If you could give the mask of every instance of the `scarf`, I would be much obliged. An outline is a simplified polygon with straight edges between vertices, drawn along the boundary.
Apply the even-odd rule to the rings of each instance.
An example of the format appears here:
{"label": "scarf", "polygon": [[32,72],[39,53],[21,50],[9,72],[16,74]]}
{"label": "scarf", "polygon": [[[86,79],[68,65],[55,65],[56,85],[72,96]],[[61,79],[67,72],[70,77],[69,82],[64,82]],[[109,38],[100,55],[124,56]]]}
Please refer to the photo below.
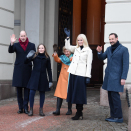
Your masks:
{"label": "scarf", "polygon": [[41,58],[46,58],[45,53],[38,53],[38,56]]}
{"label": "scarf", "polygon": [[70,60],[71,57],[73,57],[73,55],[72,53],[69,57],[69,59],[66,55],[62,55],[59,57],[62,62],[66,65],[70,65],[71,61]]}
{"label": "scarf", "polygon": [[28,39],[28,37],[25,42],[22,42],[19,37],[19,42],[24,51],[26,50],[29,40]]}
{"label": "scarf", "polygon": [[119,41],[117,41],[113,46],[112,44],[111,48],[112,54],[116,48],[120,45]]}

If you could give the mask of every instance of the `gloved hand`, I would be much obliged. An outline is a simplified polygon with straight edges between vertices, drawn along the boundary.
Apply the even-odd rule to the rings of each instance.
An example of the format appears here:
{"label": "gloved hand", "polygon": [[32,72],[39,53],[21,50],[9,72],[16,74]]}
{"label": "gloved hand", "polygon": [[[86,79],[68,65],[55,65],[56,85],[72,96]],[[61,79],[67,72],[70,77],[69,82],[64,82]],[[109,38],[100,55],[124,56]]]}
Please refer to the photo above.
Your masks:
{"label": "gloved hand", "polygon": [[34,55],[35,53],[34,49],[33,51],[32,49],[27,55],[27,57],[28,59]]}
{"label": "gloved hand", "polygon": [[53,85],[53,83],[51,82],[49,82],[49,87],[50,89]]}
{"label": "gloved hand", "polygon": [[90,82],[90,78],[87,77],[86,80],[86,84],[89,84]]}
{"label": "gloved hand", "polygon": [[69,36],[70,38],[70,30],[69,30],[66,28],[64,28],[64,31],[68,38]]}

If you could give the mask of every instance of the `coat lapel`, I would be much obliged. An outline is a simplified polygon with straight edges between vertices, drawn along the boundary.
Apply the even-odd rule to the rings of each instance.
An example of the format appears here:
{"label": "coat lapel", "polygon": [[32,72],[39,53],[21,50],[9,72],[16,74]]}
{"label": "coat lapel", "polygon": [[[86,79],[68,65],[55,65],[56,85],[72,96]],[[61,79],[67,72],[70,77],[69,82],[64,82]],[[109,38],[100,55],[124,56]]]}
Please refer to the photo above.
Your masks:
{"label": "coat lapel", "polygon": [[80,52],[88,51],[89,49],[89,47],[86,47],[81,50],[80,47],[75,49],[78,50]]}
{"label": "coat lapel", "polygon": [[89,47],[86,47],[81,50],[83,51],[88,51],[89,49]]}
{"label": "coat lapel", "polygon": [[119,45],[114,51],[111,56],[111,57],[120,49],[122,45]]}
{"label": "coat lapel", "polygon": [[24,51],[19,42],[18,43],[19,48],[20,47],[23,52],[24,52]]}
{"label": "coat lapel", "polygon": [[81,47],[75,49],[80,52],[81,51],[80,48]]}
{"label": "coat lapel", "polygon": [[26,49],[25,52],[27,52],[30,48],[30,43],[29,41]]}

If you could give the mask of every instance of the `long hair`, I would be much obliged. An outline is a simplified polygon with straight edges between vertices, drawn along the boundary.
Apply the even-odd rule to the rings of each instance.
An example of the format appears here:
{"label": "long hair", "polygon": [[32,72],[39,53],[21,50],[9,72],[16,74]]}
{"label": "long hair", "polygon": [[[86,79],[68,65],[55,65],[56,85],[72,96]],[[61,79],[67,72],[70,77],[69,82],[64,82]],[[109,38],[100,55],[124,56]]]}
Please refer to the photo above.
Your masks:
{"label": "long hair", "polygon": [[33,58],[34,58],[38,55],[39,51],[39,46],[42,45],[43,45],[45,49],[45,50],[44,52],[47,59],[49,56],[47,52],[46,48],[44,44],[39,44],[37,48],[37,52],[35,54]]}
{"label": "long hair", "polygon": [[87,47],[89,47],[87,39],[85,35],[84,34],[80,34],[77,36],[76,43],[78,49],[79,45],[77,39],[78,41],[78,37],[81,37],[83,41],[83,44],[84,48]]}

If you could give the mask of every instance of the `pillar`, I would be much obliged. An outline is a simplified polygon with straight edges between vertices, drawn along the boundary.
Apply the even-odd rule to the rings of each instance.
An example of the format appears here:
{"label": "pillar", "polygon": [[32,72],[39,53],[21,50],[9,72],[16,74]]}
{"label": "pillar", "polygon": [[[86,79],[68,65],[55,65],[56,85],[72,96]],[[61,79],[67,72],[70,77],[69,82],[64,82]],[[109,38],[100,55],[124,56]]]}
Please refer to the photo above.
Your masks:
{"label": "pillar", "polygon": [[101,24],[101,20],[100,22],[101,18],[101,0],[88,0],[87,5],[87,29],[86,33],[89,45],[98,45],[100,44],[100,40]]}
{"label": "pillar", "polygon": [[73,26],[72,37],[73,35],[72,40],[72,44],[75,45],[76,45],[76,40],[77,36],[81,33],[81,0],[73,0]]}
{"label": "pillar", "polygon": [[40,17],[40,0],[26,0],[26,5],[25,10],[26,8],[25,15],[25,29],[27,33],[27,35],[29,39],[29,41],[35,43],[37,47],[39,43],[39,25],[40,21],[39,23]]}

